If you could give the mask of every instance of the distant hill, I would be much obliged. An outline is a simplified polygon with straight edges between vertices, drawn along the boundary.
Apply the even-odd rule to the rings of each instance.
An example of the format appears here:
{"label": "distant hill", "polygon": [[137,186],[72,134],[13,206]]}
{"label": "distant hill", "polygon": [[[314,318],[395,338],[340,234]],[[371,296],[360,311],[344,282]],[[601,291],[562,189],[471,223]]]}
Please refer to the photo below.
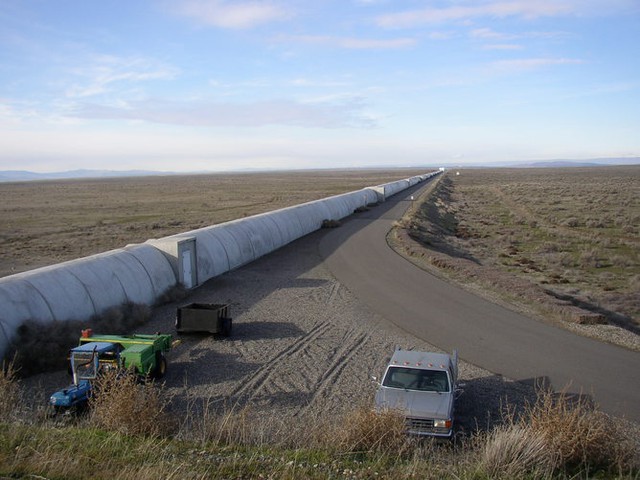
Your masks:
{"label": "distant hill", "polygon": [[550,161],[546,162],[537,162],[522,164],[513,164],[517,167],[528,168],[554,168],[577,167],[585,167],[602,166],[606,164],[600,163],[591,162],[563,161]]}
{"label": "distant hill", "polygon": [[[213,171],[173,172],[146,170],[124,170],[126,171],[78,169],[69,171],[60,172],[40,173],[16,170],[0,171],[0,182],[13,182],[64,179],[100,178],[171,175],[206,174],[217,173]],[[509,162],[474,164],[452,164],[444,163],[435,167],[444,166],[450,168],[480,168],[487,167],[494,168],[498,167],[545,168],[587,167],[621,165],[633,165],[640,164],[640,157],[627,157],[623,158],[601,158],[585,160],[558,160],[527,162]],[[394,169],[407,168],[404,166],[385,165],[369,168],[384,168]],[[261,170],[255,169],[246,169],[235,172],[224,171],[224,173],[244,173]],[[415,165],[411,168],[434,168],[419,165]],[[334,169],[345,169],[344,167]]]}
{"label": "distant hill", "polygon": [[29,181],[63,179],[88,178],[100,178],[123,177],[159,175],[170,175],[174,173],[169,172],[138,170],[117,171],[113,170],[98,170],[80,169],[69,171],[59,172],[39,173],[27,171],[9,170],[11,171],[0,171],[0,182]]}
{"label": "distant hill", "polygon": [[640,157],[622,157],[620,158],[600,158],[580,160],[562,159],[540,161],[486,162],[481,164],[463,163],[443,163],[443,166],[449,168],[555,168],[588,167],[618,166],[629,165],[640,165]]}

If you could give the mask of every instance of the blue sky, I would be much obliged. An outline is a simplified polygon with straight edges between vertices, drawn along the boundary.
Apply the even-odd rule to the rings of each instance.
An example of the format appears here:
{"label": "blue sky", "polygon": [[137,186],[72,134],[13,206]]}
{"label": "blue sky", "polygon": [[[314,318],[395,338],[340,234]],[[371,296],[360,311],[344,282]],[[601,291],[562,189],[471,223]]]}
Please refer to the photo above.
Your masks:
{"label": "blue sky", "polygon": [[235,0],[0,0],[0,170],[59,171],[73,169],[147,169],[171,171],[392,166],[467,164],[554,159],[640,156],[640,1],[636,0]]}

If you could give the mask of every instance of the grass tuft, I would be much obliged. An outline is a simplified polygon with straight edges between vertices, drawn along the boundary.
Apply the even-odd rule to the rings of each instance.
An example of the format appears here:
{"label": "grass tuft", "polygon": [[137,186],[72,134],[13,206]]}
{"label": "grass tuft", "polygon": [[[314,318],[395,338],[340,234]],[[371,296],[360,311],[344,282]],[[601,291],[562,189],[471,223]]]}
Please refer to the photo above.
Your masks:
{"label": "grass tuft", "polygon": [[538,396],[536,403],[526,407],[523,420],[531,431],[543,438],[549,450],[557,455],[557,468],[569,471],[577,469],[592,468],[605,470],[613,472],[632,468],[634,449],[631,439],[627,438],[611,417],[598,410],[581,396],[571,397],[564,393],[541,392]]}
{"label": "grass tuft", "polygon": [[543,391],[538,394],[536,402],[527,405],[518,419],[513,415],[505,415],[506,423],[490,431],[481,443],[479,470],[491,478],[520,478],[527,475],[537,478],[561,474],[575,474],[598,471],[610,474],[630,474],[639,467],[635,463],[636,447],[632,438],[622,430],[612,418],[598,410],[582,397],[571,397],[563,393],[555,394],[549,391]]}
{"label": "grass tuft", "polygon": [[156,437],[169,435],[175,427],[167,411],[168,401],[164,388],[157,386],[153,382],[139,383],[136,375],[130,373],[124,374],[113,371],[108,371],[94,382],[94,395],[89,399],[90,421],[94,426],[126,435],[139,435]]}
{"label": "grass tuft", "polygon": [[405,418],[401,413],[393,410],[388,410],[380,412],[376,412],[366,407],[361,407],[348,413],[337,427],[332,439],[339,451],[346,453],[364,452],[397,455],[401,456],[409,452],[412,448],[412,443],[406,434]]}
{"label": "grass tuft", "polygon": [[555,468],[556,464],[556,459],[553,451],[549,450],[546,440],[542,435],[530,428],[515,424],[510,424],[497,427],[486,435],[481,453],[480,470],[490,478],[522,478],[528,475],[537,478],[549,477]]}
{"label": "grass tuft", "polygon": [[0,421],[3,422],[10,421],[14,417],[20,403],[20,389],[17,377],[17,372],[14,366],[14,362],[2,362],[2,368],[0,372]]}

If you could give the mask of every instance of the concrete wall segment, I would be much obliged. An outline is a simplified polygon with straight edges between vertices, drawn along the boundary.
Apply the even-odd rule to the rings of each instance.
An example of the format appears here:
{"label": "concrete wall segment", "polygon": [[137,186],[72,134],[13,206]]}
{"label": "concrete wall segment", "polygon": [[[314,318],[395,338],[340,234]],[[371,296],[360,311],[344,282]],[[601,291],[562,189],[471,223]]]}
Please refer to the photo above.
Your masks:
{"label": "concrete wall segment", "polygon": [[170,262],[166,258],[158,249],[150,245],[144,244],[134,245],[124,247],[126,252],[136,258],[149,277],[155,296],[158,297],[175,285],[177,276],[173,273]]}

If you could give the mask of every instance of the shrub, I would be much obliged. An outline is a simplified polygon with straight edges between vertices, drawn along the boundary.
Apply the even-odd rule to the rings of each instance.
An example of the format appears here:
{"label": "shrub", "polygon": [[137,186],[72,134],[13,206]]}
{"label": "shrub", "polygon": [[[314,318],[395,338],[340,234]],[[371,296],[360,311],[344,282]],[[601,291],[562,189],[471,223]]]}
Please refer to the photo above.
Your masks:
{"label": "shrub", "polygon": [[328,219],[324,219],[321,225],[322,228],[335,228],[340,227],[342,223],[341,222],[340,220]]}
{"label": "shrub", "polygon": [[26,376],[42,372],[60,370],[67,367],[67,358],[68,350],[77,345],[81,330],[89,327],[97,332],[113,334],[123,334],[135,327],[144,324],[150,317],[151,312],[149,306],[128,302],[116,307],[111,308],[99,315],[95,315],[87,321],[74,320],[68,321],[56,321],[49,323],[44,323],[32,320],[24,322],[17,330],[16,334],[9,347],[5,359],[14,358],[16,368],[22,376]]}
{"label": "shrub", "polygon": [[554,474],[600,470],[611,473],[632,472],[635,467],[635,444],[632,438],[610,417],[599,411],[582,397],[570,397],[564,393],[556,394],[549,391],[539,392],[535,403],[526,405],[522,414],[517,418],[509,411],[505,416],[505,424],[496,428],[480,440],[479,470],[491,478],[549,477]]}
{"label": "shrub", "polygon": [[574,228],[580,226],[580,221],[575,217],[571,217],[569,218],[562,222],[563,227],[564,226]]}
{"label": "shrub", "polygon": [[162,396],[166,394],[163,387],[156,386],[153,382],[139,383],[136,376],[132,373],[125,374],[114,371],[107,371],[94,382],[93,389],[94,395],[89,399],[90,415],[90,422],[97,427],[127,435],[161,436],[169,434],[174,427],[166,410],[169,401]]}
{"label": "shrub", "polygon": [[393,410],[388,410],[380,412],[376,412],[366,407],[361,407],[345,415],[344,419],[338,426],[334,437],[337,448],[342,452],[370,452],[400,455],[408,453],[411,449],[411,442],[406,433],[405,418],[401,413]]}
{"label": "shrub", "polygon": [[563,393],[556,395],[550,392],[539,393],[536,403],[526,407],[522,422],[537,435],[543,438],[549,450],[557,454],[557,467],[566,470],[581,468],[598,468],[614,471],[631,468],[631,464],[634,454],[634,448],[630,440],[616,425],[609,416],[598,410],[582,397],[572,398]]}
{"label": "shrub", "polygon": [[124,334],[134,327],[142,325],[150,318],[151,312],[150,307],[146,305],[131,302],[127,302],[117,307],[113,307],[98,315],[93,316],[89,322],[95,331],[103,331],[112,334]]}
{"label": "shrub", "polygon": [[587,250],[582,252],[580,256],[580,266],[584,268],[594,267],[598,269],[601,265],[601,256],[600,252],[594,249],[590,249],[592,250]]}
{"label": "shrub", "polygon": [[603,219],[596,219],[590,218],[585,222],[585,226],[589,228],[606,228],[606,225]]}
{"label": "shrub", "polygon": [[634,265],[634,264],[633,260],[629,257],[620,255],[615,255],[611,257],[611,262],[614,266],[619,267],[629,267]]}
{"label": "shrub", "polygon": [[528,474],[536,478],[547,477],[553,472],[556,462],[552,451],[548,447],[544,437],[534,430],[515,424],[510,424],[497,427],[487,435],[481,454],[480,469],[490,478],[522,478]]}
{"label": "shrub", "polygon": [[188,295],[188,291],[184,285],[180,284],[176,284],[165,291],[159,296],[156,302],[157,305],[161,305],[182,300]]}

